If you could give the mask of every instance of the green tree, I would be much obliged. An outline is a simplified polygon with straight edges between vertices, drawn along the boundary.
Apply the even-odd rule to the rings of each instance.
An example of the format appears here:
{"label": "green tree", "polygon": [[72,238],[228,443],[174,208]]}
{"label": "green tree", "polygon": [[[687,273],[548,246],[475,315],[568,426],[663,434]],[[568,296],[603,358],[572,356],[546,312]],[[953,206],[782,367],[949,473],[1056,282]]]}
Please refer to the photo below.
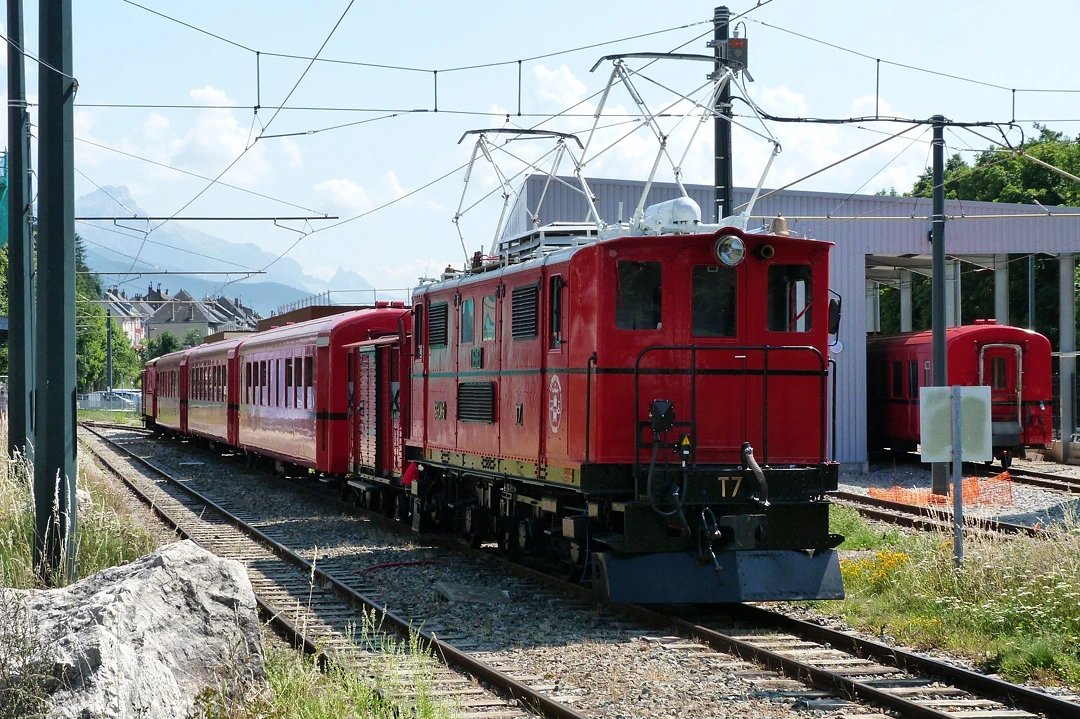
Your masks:
{"label": "green tree", "polygon": [[[1069,139],[1064,134],[1036,124],[1037,135],[1022,143],[1018,152],[989,149],[979,154],[971,166],[958,154],[947,159],[944,170],[945,196],[950,199],[1052,205],[1080,206],[1080,183],[1028,159],[1035,158],[1074,175],[1080,175],[1080,139]],[[1035,329],[1048,337],[1054,346],[1058,346],[1058,261],[1056,257],[1035,255]],[[993,272],[965,264],[961,271],[965,321],[994,316],[993,289]],[[1012,324],[1028,326],[1028,254],[1014,254],[1009,257],[1009,314]],[[930,326],[931,291],[928,277],[913,280],[913,328],[922,329]],[[883,330],[892,330],[899,315],[899,292],[889,291],[882,295]],[[914,183],[911,196],[932,197],[932,168],[927,168]],[[1080,300],[1076,313],[1080,319]],[[1076,278],[1080,284],[1080,267]]]}
{"label": "green tree", "polygon": [[206,336],[205,333],[194,327],[185,334],[181,342],[182,348],[189,348],[194,347],[202,343]]}
{"label": "green tree", "polygon": [[158,357],[181,349],[181,345],[180,341],[176,336],[169,332],[164,332],[150,339],[144,344],[143,351],[143,360],[148,361]]}

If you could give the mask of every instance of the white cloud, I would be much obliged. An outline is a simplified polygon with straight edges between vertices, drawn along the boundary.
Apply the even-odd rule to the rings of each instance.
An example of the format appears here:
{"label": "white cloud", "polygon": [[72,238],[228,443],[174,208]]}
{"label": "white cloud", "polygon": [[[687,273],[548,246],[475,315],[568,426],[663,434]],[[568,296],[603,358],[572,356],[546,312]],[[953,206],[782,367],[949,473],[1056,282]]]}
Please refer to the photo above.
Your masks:
{"label": "white cloud", "polygon": [[576,78],[567,65],[562,65],[557,68],[549,68],[542,64],[534,66],[533,73],[535,84],[535,95],[540,101],[552,104],[560,108],[568,107],[582,100],[586,95],[587,89],[586,85]]}
{"label": "white cloud", "polygon": [[314,189],[318,197],[322,199],[323,203],[332,214],[338,214],[344,218],[352,217],[372,208],[372,203],[365,189],[348,178],[338,178],[325,180],[317,184]]}

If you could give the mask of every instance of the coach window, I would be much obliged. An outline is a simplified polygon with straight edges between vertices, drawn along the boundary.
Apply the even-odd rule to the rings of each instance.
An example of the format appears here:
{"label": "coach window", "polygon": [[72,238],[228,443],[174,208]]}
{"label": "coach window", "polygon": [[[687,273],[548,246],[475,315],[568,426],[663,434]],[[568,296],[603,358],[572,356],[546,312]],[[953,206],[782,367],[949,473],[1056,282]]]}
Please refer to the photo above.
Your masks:
{"label": "coach window", "polygon": [[251,388],[252,384],[251,369],[251,362],[244,362],[244,390],[243,404],[251,404]]}
{"label": "coach window", "polygon": [[716,337],[733,337],[736,333],[735,321],[736,315],[736,277],[734,268],[711,265],[694,267],[692,274],[692,332],[693,336]]}
{"label": "coach window", "polygon": [[812,326],[811,303],[811,268],[806,265],[771,265],[768,274],[768,327],[769,331],[792,332],[809,332]]}
{"label": "coach window", "polygon": [[909,393],[909,397],[918,398],[919,392],[919,381],[918,360],[909,360],[908,365]]}
{"label": "coach window", "polygon": [[285,391],[285,406],[291,406],[294,404],[293,397],[293,360],[291,357],[285,359],[285,375],[284,379]]}
{"label": "coach window", "polygon": [[260,375],[260,404],[264,406],[268,404],[269,395],[268,386],[267,365],[267,361],[264,360],[259,363],[260,367],[259,371]]}
{"label": "coach window", "polygon": [[563,343],[563,302],[565,282],[560,274],[549,278],[549,296],[548,300],[549,318],[549,349],[560,349]]}
{"label": "coach window", "polygon": [[475,322],[474,311],[474,300],[471,298],[467,298],[462,301],[460,320],[461,325],[460,330],[460,344],[472,344],[474,341],[474,326]]}
{"label": "coach window", "polygon": [[482,341],[493,341],[496,337],[496,295],[488,295],[483,298],[482,317]]}
{"label": "coach window", "polygon": [[314,407],[313,392],[313,358],[310,356],[305,356],[304,361],[305,407]]}
{"label": "coach window", "polygon": [[617,266],[616,285],[616,326],[621,329],[642,329],[653,330],[661,328],[661,298],[662,294],[661,265],[657,262],[619,261]]}
{"label": "coach window", "polygon": [[891,397],[896,398],[903,398],[903,383],[902,362],[892,362],[892,380]]}

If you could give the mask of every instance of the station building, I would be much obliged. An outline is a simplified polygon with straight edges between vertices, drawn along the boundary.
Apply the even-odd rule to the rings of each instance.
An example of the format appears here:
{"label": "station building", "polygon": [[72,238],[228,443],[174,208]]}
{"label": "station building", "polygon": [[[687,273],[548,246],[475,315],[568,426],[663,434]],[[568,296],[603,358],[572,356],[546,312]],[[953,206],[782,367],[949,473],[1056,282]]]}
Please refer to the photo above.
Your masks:
{"label": "station building", "polygon": [[[792,234],[835,242],[830,264],[831,288],[843,297],[843,316],[835,360],[835,442],[830,448],[833,457],[852,470],[867,467],[866,334],[880,329],[880,288],[897,286],[901,297],[901,330],[911,329],[911,279],[914,274],[931,275],[931,199],[786,190],[773,193],[765,190],[753,209],[748,229],[767,224],[778,215],[785,217]],[[1060,334],[1056,365],[1062,390],[1056,398],[1059,428],[1077,428],[1076,337],[1076,253],[1080,252],[1080,208],[948,200],[945,207],[946,295],[946,322],[951,326],[974,320],[963,313],[961,266],[970,264],[994,273],[996,321],[1008,325],[1008,254],[1042,253],[1059,257]],[[508,215],[502,238],[514,237],[554,222],[585,222],[589,216],[587,203],[576,178],[565,177],[550,181],[548,175],[533,175],[524,181]],[[587,178],[601,220],[610,223],[630,218],[638,204],[645,182]],[[714,188],[704,185],[685,185],[688,194],[702,209],[702,222],[715,223]],[[682,196],[674,183],[654,183],[645,204],[652,204]],[[733,201],[738,213],[751,197],[752,189],[735,187]],[[1061,433],[1066,443],[1076,430]],[[1070,455],[1080,454],[1080,447],[1073,447]]]}

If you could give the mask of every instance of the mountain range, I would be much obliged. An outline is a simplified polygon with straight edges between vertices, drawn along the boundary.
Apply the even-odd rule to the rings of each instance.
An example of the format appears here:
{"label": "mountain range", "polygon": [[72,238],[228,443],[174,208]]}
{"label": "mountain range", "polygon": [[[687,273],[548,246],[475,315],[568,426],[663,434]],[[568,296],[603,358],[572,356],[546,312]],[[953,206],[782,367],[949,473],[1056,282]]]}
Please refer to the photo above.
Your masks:
{"label": "mountain range", "polygon": [[[266,317],[280,306],[326,291],[370,290],[373,286],[359,274],[340,267],[329,281],[310,275],[295,261],[288,257],[280,259],[262,275],[223,286],[235,276],[197,274],[201,272],[248,271],[264,267],[278,256],[251,243],[237,243],[187,227],[184,222],[172,221],[144,238],[142,228],[154,225],[143,220],[124,220],[113,223],[80,220],[76,222],[76,232],[84,241],[87,265],[101,275],[104,286],[120,285],[129,295],[145,293],[148,285],[157,285],[173,294],[182,289],[195,297],[222,295],[239,300]],[[76,199],[75,217],[146,217],[125,187],[108,186]],[[357,293],[342,295],[340,304],[359,302]],[[127,272],[138,255],[133,272],[147,273],[133,278],[115,273]]]}

